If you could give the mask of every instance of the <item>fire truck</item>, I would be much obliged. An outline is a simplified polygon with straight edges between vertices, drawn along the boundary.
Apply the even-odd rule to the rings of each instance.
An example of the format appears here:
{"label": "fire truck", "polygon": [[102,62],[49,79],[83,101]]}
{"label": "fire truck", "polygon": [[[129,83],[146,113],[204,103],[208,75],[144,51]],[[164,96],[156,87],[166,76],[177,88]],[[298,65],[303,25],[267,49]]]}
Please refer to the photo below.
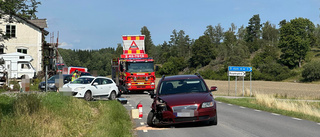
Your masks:
{"label": "fire truck", "polygon": [[142,93],[145,91],[153,91],[155,87],[155,79],[154,62],[153,58],[149,58],[145,51],[144,43],[145,35],[122,35],[123,45],[123,53],[119,58],[115,58],[111,60],[112,66],[112,79],[117,83],[120,93],[128,93],[135,92]]}

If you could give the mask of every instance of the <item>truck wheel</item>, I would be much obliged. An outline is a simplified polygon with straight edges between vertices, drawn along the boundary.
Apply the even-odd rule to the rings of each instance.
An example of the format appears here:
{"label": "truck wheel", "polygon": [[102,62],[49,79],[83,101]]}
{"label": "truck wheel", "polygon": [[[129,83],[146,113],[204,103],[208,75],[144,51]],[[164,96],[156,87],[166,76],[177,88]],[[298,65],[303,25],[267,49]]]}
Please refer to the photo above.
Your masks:
{"label": "truck wheel", "polygon": [[155,116],[153,110],[151,110],[148,115],[147,119],[147,123],[150,127],[154,127],[155,126],[154,121]]}
{"label": "truck wheel", "polygon": [[115,100],[116,96],[116,95],[115,91],[112,91],[109,97],[109,100]]}
{"label": "truck wheel", "polygon": [[87,91],[84,96],[84,99],[87,101],[91,101],[92,99],[91,92],[89,91]]}

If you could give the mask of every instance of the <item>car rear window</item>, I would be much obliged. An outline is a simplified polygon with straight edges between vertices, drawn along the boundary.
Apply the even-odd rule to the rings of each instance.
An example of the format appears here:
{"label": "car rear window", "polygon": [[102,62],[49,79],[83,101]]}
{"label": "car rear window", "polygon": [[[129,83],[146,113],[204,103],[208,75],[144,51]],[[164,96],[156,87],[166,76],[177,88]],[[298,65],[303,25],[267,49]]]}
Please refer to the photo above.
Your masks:
{"label": "car rear window", "polygon": [[188,93],[203,92],[207,92],[206,87],[204,83],[201,79],[186,79],[184,80],[179,80],[163,81],[160,86],[159,93],[161,95],[171,94]]}

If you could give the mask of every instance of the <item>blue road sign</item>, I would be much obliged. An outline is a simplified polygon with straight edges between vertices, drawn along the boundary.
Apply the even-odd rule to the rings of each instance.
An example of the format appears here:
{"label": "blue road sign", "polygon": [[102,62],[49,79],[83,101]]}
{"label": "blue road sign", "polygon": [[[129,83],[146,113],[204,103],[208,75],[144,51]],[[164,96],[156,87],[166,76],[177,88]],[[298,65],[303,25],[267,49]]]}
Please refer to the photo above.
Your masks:
{"label": "blue road sign", "polygon": [[236,66],[228,66],[228,71],[239,71],[252,72],[252,67],[248,67]]}

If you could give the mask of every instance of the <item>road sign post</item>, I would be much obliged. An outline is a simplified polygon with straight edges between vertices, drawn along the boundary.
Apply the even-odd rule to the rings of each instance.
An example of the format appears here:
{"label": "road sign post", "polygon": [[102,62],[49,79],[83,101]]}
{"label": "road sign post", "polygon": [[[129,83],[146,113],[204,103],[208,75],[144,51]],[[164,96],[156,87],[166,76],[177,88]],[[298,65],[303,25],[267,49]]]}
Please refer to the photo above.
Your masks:
{"label": "road sign post", "polygon": [[228,66],[228,96],[229,94],[230,78],[230,76],[234,76],[236,77],[235,82],[236,82],[235,85],[235,95],[236,97],[237,83],[237,78],[238,76],[242,76],[243,78],[243,97],[244,95],[244,77],[246,76],[246,72],[250,72],[250,96],[252,96],[252,92],[251,91],[252,87],[251,82],[251,77],[252,67],[236,66]]}

